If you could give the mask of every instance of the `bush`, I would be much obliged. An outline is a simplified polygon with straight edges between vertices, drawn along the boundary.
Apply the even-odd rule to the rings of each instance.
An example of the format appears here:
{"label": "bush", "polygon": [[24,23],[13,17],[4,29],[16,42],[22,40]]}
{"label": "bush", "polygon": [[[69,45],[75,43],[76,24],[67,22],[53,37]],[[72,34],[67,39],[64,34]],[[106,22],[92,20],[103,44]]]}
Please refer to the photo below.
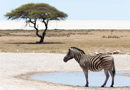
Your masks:
{"label": "bush", "polygon": [[102,38],[120,38],[120,37],[115,35],[111,36],[104,36],[103,34]]}

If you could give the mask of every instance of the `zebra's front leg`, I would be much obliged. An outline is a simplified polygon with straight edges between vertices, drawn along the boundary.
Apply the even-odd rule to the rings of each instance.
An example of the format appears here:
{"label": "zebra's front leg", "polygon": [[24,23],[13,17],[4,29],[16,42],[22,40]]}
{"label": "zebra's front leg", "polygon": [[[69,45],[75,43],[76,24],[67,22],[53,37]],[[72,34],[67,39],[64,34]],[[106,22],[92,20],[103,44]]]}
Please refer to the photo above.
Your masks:
{"label": "zebra's front leg", "polygon": [[89,85],[88,80],[88,70],[84,69],[83,70],[83,71],[85,75],[86,80],[86,84],[85,87],[88,87],[88,83]]}
{"label": "zebra's front leg", "polygon": [[108,80],[109,76],[109,74],[107,70],[104,70],[105,76],[106,74],[106,79],[104,83],[101,87],[104,87],[106,84]]}

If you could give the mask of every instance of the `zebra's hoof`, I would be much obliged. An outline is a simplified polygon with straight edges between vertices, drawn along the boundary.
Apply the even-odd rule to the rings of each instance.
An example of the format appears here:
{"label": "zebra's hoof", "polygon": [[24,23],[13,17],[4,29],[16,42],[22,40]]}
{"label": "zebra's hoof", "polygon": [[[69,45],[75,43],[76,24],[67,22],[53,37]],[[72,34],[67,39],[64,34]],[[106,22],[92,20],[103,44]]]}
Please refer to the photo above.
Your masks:
{"label": "zebra's hoof", "polygon": [[113,87],[113,85],[109,86],[112,87]]}
{"label": "zebra's hoof", "polygon": [[100,86],[103,87],[104,87],[104,85]]}
{"label": "zebra's hoof", "polygon": [[88,87],[88,85],[85,85],[85,87]]}

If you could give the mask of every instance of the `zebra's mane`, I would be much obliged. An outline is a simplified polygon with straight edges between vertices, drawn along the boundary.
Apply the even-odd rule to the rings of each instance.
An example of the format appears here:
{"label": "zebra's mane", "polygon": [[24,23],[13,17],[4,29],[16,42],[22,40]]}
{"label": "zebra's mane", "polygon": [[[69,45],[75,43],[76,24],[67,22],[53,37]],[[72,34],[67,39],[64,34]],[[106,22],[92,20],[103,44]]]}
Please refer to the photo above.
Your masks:
{"label": "zebra's mane", "polygon": [[84,51],[80,49],[75,47],[70,47],[73,49],[75,49],[79,51],[84,54],[86,53]]}

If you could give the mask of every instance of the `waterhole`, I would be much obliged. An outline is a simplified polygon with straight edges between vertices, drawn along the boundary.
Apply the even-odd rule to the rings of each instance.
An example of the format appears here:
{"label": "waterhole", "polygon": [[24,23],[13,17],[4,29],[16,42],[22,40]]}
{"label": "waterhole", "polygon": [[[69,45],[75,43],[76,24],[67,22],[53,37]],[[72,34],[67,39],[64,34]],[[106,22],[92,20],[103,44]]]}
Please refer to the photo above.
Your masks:
{"label": "waterhole", "polygon": [[[83,72],[71,72],[73,73],[67,72],[61,72],[57,73],[50,73],[38,74],[31,77],[31,79],[36,80],[42,81],[46,81],[50,82],[63,84],[77,86],[84,86],[86,83],[85,77]],[[103,84],[105,80],[105,76],[104,72],[89,72],[88,77],[89,83],[89,87],[99,87]],[[118,75],[119,74],[126,73],[130,73],[130,71],[124,71],[126,72],[122,71],[124,72],[116,72],[117,75],[115,77],[115,82],[114,87],[130,86],[130,77]],[[111,84],[111,80],[112,82],[111,76],[110,76],[106,85],[106,87],[109,87]]]}

